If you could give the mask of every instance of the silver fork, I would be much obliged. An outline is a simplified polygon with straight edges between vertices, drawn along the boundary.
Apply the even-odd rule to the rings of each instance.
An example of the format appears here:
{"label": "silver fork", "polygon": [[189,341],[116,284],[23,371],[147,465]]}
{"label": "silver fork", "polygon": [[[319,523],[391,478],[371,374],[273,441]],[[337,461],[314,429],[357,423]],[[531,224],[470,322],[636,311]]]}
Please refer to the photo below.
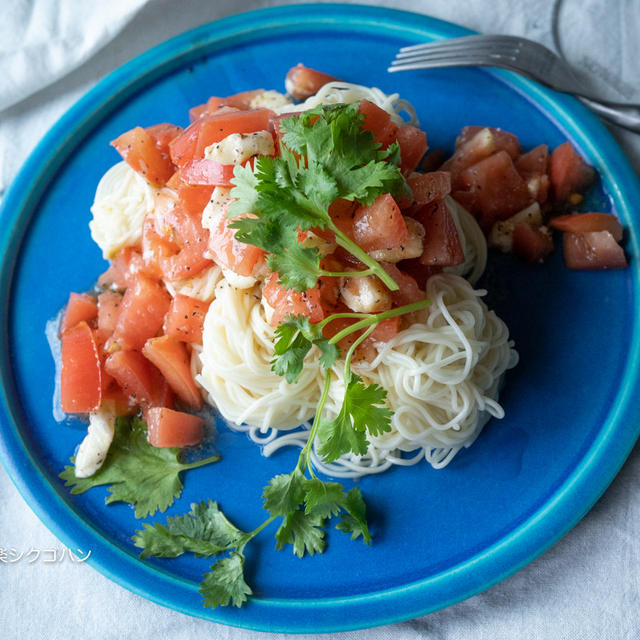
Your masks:
{"label": "silver fork", "polygon": [[521,37],[502,35],[474,35],[401,48],[388,70],[390,72],[458,66],[483,66],[504,68],[521,74],[559,91],[573,94],[602,118],[612,123],[640,134],[640,105],[605,101],[591,94],[576,77],[567,63],[552,51],[539,43]]}

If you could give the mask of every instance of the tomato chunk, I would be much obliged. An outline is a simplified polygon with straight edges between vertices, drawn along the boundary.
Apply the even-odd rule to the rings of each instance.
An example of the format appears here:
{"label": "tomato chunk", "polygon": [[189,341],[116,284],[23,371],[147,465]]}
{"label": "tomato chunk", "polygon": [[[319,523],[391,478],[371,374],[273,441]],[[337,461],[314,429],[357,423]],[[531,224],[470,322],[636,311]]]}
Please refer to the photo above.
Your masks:
{"label": "tomato chunk", "polygon": [[100,357],[93,331],[85,321],[81,321],[62,334],[61,345],[61,409],[67,413],[85,413],[96,411],[100,406],[102,399],[102,373]]}
{"label": "tomato chunk", "polygon": [[398,128],[396,139],[400,146],[401,156],[401,161],[400,168],[404,175],[408,175],[415,170],[428,149],[426,133],[418,128],[410,125],[403,125]]}
{"label": "tomato chunk", "polygon": [[552,237],[550,233],[526,222],[520,222],[515,225],[513,230],[512,239],[513,252],[527,262],[531,264],[540,263],[553,251],[554,246]]}
{"label": "tomato chunk", "polygon": [[230,186],[231,186],[231,179],[234,174],[234,165],[226,165],[204,158],[199,160],[193,160],[182,166],[179,170],[180,179],[185,183],[189,185]]}
{"label": "tomato chunk", "polygon": [[460,148],[475,137],[477,133],[486,129],[491,134],[493,141],[494,151],[504,150],[509,154],[512,159],[517,158],[520,153],[521,148],[518,138],[514,135],[508,132],[498,128],[477,126],[465,126],[462,130],[456,141],[456,147]]}
{"label": "tomato chunk", "polygon": [[127,350],[120,350],[108,356],[104,365],[106,372],[114,378],[124,393],[136,404],[152,404],[157,394],[157,386],[161,381],[154,375],[152,365],[139,351]]}
{"label": "tomato chunk", "polygon": [[464,255],[455,223],[444,201],[436,201],[424,206],[416,218],[421,222],[425,229],[425,237],[423,254],[419,259],[422,264],[430,266],[452,266],[464,263]]}
{"label": "tomato chunk", "polygon": [[514,167],[511,157],[504,151],[500,151],[464,170],[460,176],[460,181],[475,197],[475,208],[473,213],[479,214],[479,224],[485,230],[490,228],[496,220],[505,219],[521,210],[531,203],[532,199],[526,184]]}
{"label": "tomato chunk", "polygon": [[99,287],[109,287],[114,286],[119,289],[124,289],[134,284],[138,274],[146,271],[145,263],[141,254],[135,247],[125,247],[116,255],[107,271],[100,275],[98,282]]}
{"label": "tomato chunk", "polygon": [[150,338],[145,344],[142,350],[143,355],[158,368],[179,398],[189,406],[198,409],[202,406],[202,397],[191,372],[189,353],[184,343],[179,342],[168,334],[160,337]]}
{"label": "tomato chunk", "polygon": [[358,245],[365,251],[370,251],[400,247],[409,239],[408,230],[400,209],[390,194],[382,194],[369,206],[362,206],[357,209],[354,217],[353,236]]}
{"label": "tomato chunk", "polygon": [[549,174],[553,199],[559,202],[567,200],[572,193],[581,193],[595,180],[595,172],[593,168],[585,163],[572,146],[570,142],[566,142],[554,150],[551,155],[549,165]]}
{"label": "tomato chunk", "polygon": [[[398,268],[395,264],[382,262],[380,264],[399,286],[398,290],[391,292],[393,306],[396,307],[405,305],[425,299],[426,295],[424,290],[419,287],[415,278]],[[426,267],[422,267],[423,272]]]}
{"label": "tomato chunk", "polygon": [[363,129],[373,132],[375,141],[380,143],[383,149],[386,148],[397,139],[399,127],[392,121],[390,116],[387,112],[368,100],[361,100],[359,104],[359,109],[364,115]]}
{"label": "tomato chunk", "polygon": [[296,100],[304,100],[317,92],[321,87],[330,82],[336,81],[336,78],[328,74],[306,67],[302,64],[298,64],[290,69],[287,73],[285,80],[285,90]]}
{"label": "tomato chunk", "polygon": [[96,298],[88,294],[71,292],[68,301],[60,329],[61,333],[71,328],[83,320],[89,324],[98,316],[98,304]]}
{"label": "tomato chunk", "polygon": [[111,336],[115,328],[123,297],[120,293],[112,291],[105,291],[98,296],[98,333],[103,341]]}
{"label": "tomato chunk", "polygon": [[408,177],[407,182],[412,194],[411,198],[407,197],[398,202],[399,205],[403,211],[413,214],[412,209],[427,204],[436,200],[443,200],[451,191],[451,177],[449,172],[443,171],[434,171],[426,173],[414,173]]}
{"label": "tomato chunk", "polygon": [[164,154],[168,156],[169,154],[169,145],[183,130],[181,127],[167,123],[162,123],[145,128],[147,132],[153,138],[158,149]]}
{"label": "tomato chunk", "polygon": [[578,233],[604,231],[610,232],[616,241],[621,242],[623,235],[623,229],[617,218],[611,214],[592,212],[587,213],[563,215],[551,219],[549,223],[551,227],[563,231]]}
{"label": "tomato chunk", "polygon": [[266,282],[263,291],[263,297],[274,311],[271,321],[272,326],[276,326],[286,317],[293,314],[308,316],[310,323],[318,323],[326,317],[327,312],[323,305],[323,301],[318,287],[303,292],[299,292],[292,289],[286,289],[278,284],[278,273],[272,273]]}
{"label": "tomato chunk", "polygon": [[124,295],[113,335],[114,339],[125,349],[141,349],[147,339],[156,335],[162,326],[164,317],[169,308],[170,296],[162,286],[157,282],[139,274],[133,287],[128,287]]}
{"label": "tomato chunk", "polygon": [[202,440],[204,429],[204,420],[194,415],[162,407],[155,407],[147,410],[145,416],[148,428],[148,440],[151,445],[157,447],[180,447],[199,444]]}
{"label": "tomato chunk", "polygon": [[190,343],[201,343],[202,339],[203,325],[205,316],[209,307],[209,304],[200,300],[187,296],[178,293],[172,300],[164,322],[164,332],[177,340]]}
{"label": "tomato chunk", "polygon": [[115,147],[126,162],[138,173],[153,184],[162,186],[167,182],[174,172],[175,168],[168,154],[159,149],[153,136],[140,126],[122,134],[110,143]]}
{"label": "tomato chunk", "polygon": [[613,236],[608,230],[579,233],[563,232],[563,253],[566,266],[572,269],[613,269],[626,268],[628,264],[622,248],[615,240]]}

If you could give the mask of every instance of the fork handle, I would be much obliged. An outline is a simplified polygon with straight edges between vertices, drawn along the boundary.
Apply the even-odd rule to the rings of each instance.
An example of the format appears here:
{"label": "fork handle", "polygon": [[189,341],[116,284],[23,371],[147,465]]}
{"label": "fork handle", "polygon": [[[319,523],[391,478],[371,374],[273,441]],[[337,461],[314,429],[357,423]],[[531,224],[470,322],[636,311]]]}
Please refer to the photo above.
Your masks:
{"label": "fork handle", "polygon": [[640,133],[640,107],[637,105],[631,105],[617,104],[613,106],[581,96],[577,96],[579,100],[597,114],[601,118],[609,122],[637,133]]}

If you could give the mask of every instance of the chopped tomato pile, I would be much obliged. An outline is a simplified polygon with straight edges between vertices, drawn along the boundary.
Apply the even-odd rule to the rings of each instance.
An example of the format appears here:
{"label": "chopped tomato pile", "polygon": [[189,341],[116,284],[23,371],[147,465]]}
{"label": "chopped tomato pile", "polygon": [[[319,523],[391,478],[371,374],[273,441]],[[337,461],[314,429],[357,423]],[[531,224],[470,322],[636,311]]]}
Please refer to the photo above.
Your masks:
{"label": "chopped tomato pile", "polygon": [[[536,264],[553,250],[552,228],[562,232],[566,265],[575,269],[620,268],[628,264],[621,246],[622,228],[614,215],[602,213],[565,214],[595,179],[595,174],[567,141],[550,153],[546,144],[524,153],[515,135],[491,127],[469,126],[461,131],[454,154],[442,164],[430,162],[426,134],[414,125],[397,124],[387,112],[366,99],[359,103],[364,129],[370,131],[382,149],[399,144],[401,170],[409,188],[404,198],[385,193],[368,205],[337,199],[328,210],[336,227],[383,267],[400,288],[392,292],[376,275],[357,275],[366,266],[338,244],[335,232],[324,228],[299,234],[299,243],[316,245],[323,256],[321,268],[343,275],[320,277],[315,287],[304,292],[283,288],[266,266],[266,251],[238,241],[226,213],[235,165],[251,163],[256,156],[277,155],[282,143],[281,119],[286,117],[260,105],[261,89],[223,98],[215,97],[189,111],[190,124],[185,128],[165,123],[125,132],[111,143],[130,166],[158,190],[154,210],[144,218],[140,242],[121,249],[98,282],[98,295],[71,293],[61,326],[62,356],[61,399],[65,413],[90,413],[108,405],[118,415],[142,411],[149,425],[149,441],[156,446],[179,446],[197,443],[202,436],[202,421],[191,413],[203,404],[190,367],[192,345],[201,343],[208,303],[184,294],[171,295],[165,283],[196,277],[217,263],[229,278],[241,277],[248,286],[263,283],[262,294],[269,321],[274,326],[290,314],[303,314],[314,324],[339,312],[379,313],[423,299],[427,278],[443,269],[464,263],[465,255],[447,199],[449,195],[474,215],[490,243]],[[335,77],[298,65],[287,74],[287,92],[296,99],[305,99]],[[415,318],[393,317],[380,323],[359,349],[360,357],[371,357],[374,343],[389,340]],[[356,320],[340,318],[325,325],[326,337],[334,336]],[[339,346],[346,350],[360,334],[352,332]]]}

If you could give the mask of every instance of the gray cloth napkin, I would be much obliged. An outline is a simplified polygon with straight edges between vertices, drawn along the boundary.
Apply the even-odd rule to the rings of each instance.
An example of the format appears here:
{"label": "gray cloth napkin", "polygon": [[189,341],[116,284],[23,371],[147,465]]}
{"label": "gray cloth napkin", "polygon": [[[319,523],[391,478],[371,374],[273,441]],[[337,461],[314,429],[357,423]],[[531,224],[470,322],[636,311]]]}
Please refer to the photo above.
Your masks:
{"label": "gray cloth napkin", "polygon": [[[596,506],[565,538],[523,570],[483,593],[436,613],[408,622],[371,630],[333,634],[332,638],[381,640],[427,638],[450,640],[634,639],[640,637],[640,450],[636,447],[620,474]],[[21,0],[6,3],[0,30],[0,193],[6,188],[31,150],[54,121],[104,75],[140,52],[189,28],[235,12],[283,3],[260,0],[186,0],[180,3],[167,0],[113,0],[97,3],[74,0]],[[266,634],[235,629],[192,618],[154,604],[119,587],[82,562],[61,556],[63,547],[26,506],[5,473],[0,468],[0,636],[4,639],[41,638],[70,640],[83,637],[254,640]],[[601,94],[613,99],[640,101],[640,67],[635,56],[640,25],[640,3],[630,0],[604,3],[598,0],[530,0],[526,2],[471,0],[387,0],[373,3],[423,13],[488,33],[523,34],[553,47],[552,24],[554,8],[560,23],[558,43],[570,61],[589,77]],[[640,167],[640,136],[611,129],[638,171]],[[269,638],[287,637],[276,633]],[[310,639],[322,636],[300,635]]]}

